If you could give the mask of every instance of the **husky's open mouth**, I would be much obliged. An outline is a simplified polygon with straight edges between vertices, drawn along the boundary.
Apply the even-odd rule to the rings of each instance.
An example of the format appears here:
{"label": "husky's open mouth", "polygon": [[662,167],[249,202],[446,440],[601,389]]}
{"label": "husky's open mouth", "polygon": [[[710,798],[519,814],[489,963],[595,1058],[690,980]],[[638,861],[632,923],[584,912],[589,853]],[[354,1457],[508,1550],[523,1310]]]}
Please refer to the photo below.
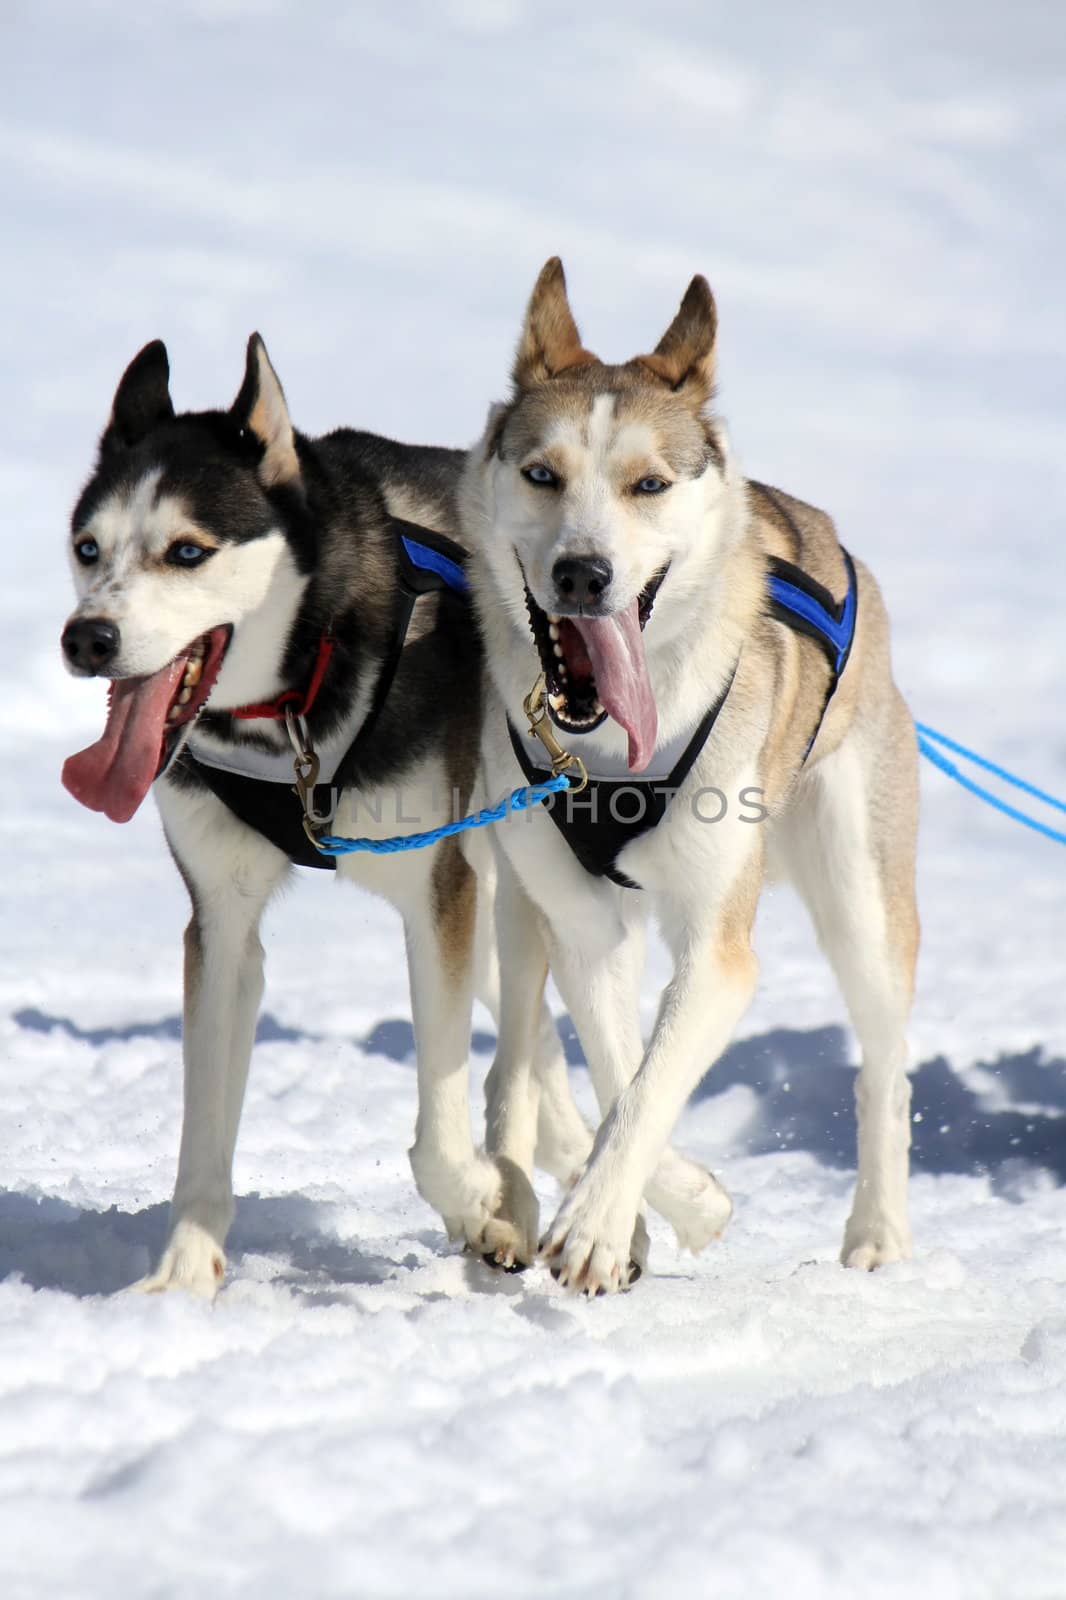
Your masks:
{"label": "husky's open mouth", "polygon": [[545,678],[550,716],[561,730],[581,735],[600,727],[609,715],[628,731],[628,762],[632,771],[644,770],[654,751],[657,734],[657,715],[648,675],[642,635],[666,572],[664,565],[626,610],[601,617],[546,614],[526,586],[525,595],[531,626]]}
{"label": "husky's open mouth", "polygon": [[88,808],[105,813],[112,821],[125,822],[132,817],[165,764],[178,733],[201,712],[217,679],[233,630],[226,625],[212,629],[192,642],[168,664],[150,676],[112,679],[109,693],[107,721],[99,741],[65,761],[61,780],[70,793]]}

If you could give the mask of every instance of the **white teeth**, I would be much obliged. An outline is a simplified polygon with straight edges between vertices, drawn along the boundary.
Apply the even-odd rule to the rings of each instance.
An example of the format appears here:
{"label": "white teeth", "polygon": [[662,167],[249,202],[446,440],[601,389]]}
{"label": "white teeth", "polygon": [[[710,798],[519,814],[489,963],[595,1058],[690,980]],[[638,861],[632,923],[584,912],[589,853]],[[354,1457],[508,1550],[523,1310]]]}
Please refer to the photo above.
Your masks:
{"label": "white teeth", "polygon": [[594,709],[596,716],[601,715],[605,712],[605,708],[601,701],[597,698],[594,704]]}
{"label": "white teeth", "polygon": [[167,714],[167,721],[173,721],[177,719],[180,714],[180,707],[176,704],[171,706]]}
{"label": "white teeth", "polygon": [[184,686],[195,687],[202,677],[203,665],[202,657],[190,659],[186,667],[183,680]]}
{"label": "white teeth", "polygon": [[555,656],[560,660],[563,660],[563,651],[560,644],[556,643],[553,647]]}
{"label": "white teeth", "polygon": [[559,614],[548,614],[549,623],[553,626],[557,626],[561,620]]}
{"label": "white teeth", "polygon": [[549,634],[552,641],[557,641],[560,635],[559,628],[554,622],[549,625]]}
{"label": "white teeth", "polygon": [[549,703],[554,710],[560,710],[565,704],[565,697],[557,693],[549,693]]}
{"label": "white teeth", "polygon": [[179,705],[185,705],[192,699],[192,688],[183,688],[177,698]]}
{"label": "white teeth", "polygon": [[568,679],[568,674],[565,665],[558,668],[558,677],[564,681]]}

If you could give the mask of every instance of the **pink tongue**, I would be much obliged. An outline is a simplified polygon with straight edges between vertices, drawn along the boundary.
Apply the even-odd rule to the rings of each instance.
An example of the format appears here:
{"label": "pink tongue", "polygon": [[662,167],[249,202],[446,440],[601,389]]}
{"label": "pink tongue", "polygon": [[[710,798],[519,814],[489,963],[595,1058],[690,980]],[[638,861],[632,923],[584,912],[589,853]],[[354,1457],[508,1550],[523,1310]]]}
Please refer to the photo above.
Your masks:
{"label": "pink tongue", "polygon": [[61,780],[69,792],[88,808],[105,813],[112,821],[125,822],[134,815],[151,786],[158,769],[167,712],[187,663],[182,656],[153,675],[147,678],[114,680],[105,731],[96,743],[66,760]]}
{"label": "pink tongue", "polygon": [[638,604],[636,599],[625,612],[601,619],[575,617],[570,619],[582,638],[590,658],[599,697],[612,718],[627,730],[628,737],[628,764],[632,771],[641,772],[651,760],[657,739],[657,711],[648,675],[644,643],[639,623]]}

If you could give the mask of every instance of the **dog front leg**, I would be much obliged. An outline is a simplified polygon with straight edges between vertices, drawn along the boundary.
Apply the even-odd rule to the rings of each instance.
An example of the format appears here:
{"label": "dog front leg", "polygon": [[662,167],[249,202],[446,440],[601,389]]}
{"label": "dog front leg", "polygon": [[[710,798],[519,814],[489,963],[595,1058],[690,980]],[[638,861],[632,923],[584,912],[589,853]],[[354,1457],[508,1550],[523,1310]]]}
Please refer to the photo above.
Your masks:
{"label": "dog front leg", "polygon": [[749,1003],[755,987],[758,966],[749,940],[757,890],[757,874],[751,874],[749,882],[728,908],[720,908],[708,934],[698,925],[683,929],[675,945],[675,974],[664,994],[649,1047],[634,1078],[622,1090],[600,1128],[586,1172],[563,1203],[542,1244],[542,1252],[560,1281],[574,1290],[593,1294],[624,1289],[630,1277],[630,1245],[641,1197],[665,1149],[675,1123],[687,1099],[711,1062],[720,1054]]}
{"label": "dog front leg", "polygon": [[185,935],[184,1078],[184,1113],[177,1179],[171,1209],[169,1237],[156,1271],[135,1286],[146,1293],[180,1287],[210,1297],[217,1291],[225,1271],[224,1241],[233,1217],[232,1163],[262,988],[263,951],[258,937],[259,905],[249,926],[249,907],[236,903],[195,910]]}
{"label": "dog front leg", "polygon": [[[623,942],[606,950],[590,940],[577,943],[558,930],[552,945],[551,969],[584,1048],[601,1112],[608,1114],[631,1079],[644,1054],[637,1003],[644,954],[642,929],[632,929]],[[645,1199],[671,1224],[680,1247],[700,1251],[721,1234],[731,1218],[732,1204],[724,1188],[706,1168],[669,1147],[663,1150],[645,1187]],[[638,1223],[632,1250],[632,1260],[643,1268],[647,1258],[647,1243],[642,1223]]]}
{"label": "dog front leg", "polygon": [[212,795],[186,797],[163,783],[160,801],[168,839],[190,893],[193,911],[185,936],[183,1056],[184,1064],[184,1110],[178,1169],[167,1241],[156,1270],[133,1286],[144,1293],[184,1288],[209,1298],[216,1293],[225,1272],[224,1243],[233,1215],[232,1165],[263,983],[263,952],[258,929],[264,905],[289,871],[283,855],[233,819]]}

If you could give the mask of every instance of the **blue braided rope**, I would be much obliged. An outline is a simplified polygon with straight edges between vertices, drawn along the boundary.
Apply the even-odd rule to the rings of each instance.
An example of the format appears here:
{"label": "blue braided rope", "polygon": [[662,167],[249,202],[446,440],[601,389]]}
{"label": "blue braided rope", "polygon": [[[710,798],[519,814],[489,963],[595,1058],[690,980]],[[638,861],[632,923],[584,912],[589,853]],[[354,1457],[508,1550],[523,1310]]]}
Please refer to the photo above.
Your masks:
{"label": "blue braided rope", "polygon": [[960,772],[955,763],[934,746],[940,745],[1019,790],[1060,811],[1066,812],[1066,803],[1042,790],[997,764],[990,761],[927,725],[918,722],[916,727],[920,752],[935,766],[970,792],[997,810],[1055,842],[1066,844],[1066,833],[1050,827],[1004,801]]}
{"label": "blue braided rope", "polygon": [[423,832],[377,840],[368,838],[348,838],[326,835],[316,841],[317,847],[324,855],[339,856],[360,852],[389,854],[426,847],[465,831],[499,822],[511,813],[527,809],[570,787],[568,778],[561,774],[541,783],[515,790],[496,806]]}
{"label": "blue braided rope", "polygon": [[[390,854],[427,847],[462,832],[500,822],[509,814],[530,808],[569,788],[569,780],[562,773],[542,783],[515,790],[496,806],[423,832],[377,840],[368,838],[346,838],[326,834],[316,841],[323,855],[339,856],[359,852]],[[936,746],[941,746],[1037,800],[1066,814],[1066,803],[925,724],[917,723],[918,749],[931,763],[965,789],[1005,815],[1055,842],[1066,844],[1066,832],[1054,829],[1006,802],[962,773],[956,764]]]}

